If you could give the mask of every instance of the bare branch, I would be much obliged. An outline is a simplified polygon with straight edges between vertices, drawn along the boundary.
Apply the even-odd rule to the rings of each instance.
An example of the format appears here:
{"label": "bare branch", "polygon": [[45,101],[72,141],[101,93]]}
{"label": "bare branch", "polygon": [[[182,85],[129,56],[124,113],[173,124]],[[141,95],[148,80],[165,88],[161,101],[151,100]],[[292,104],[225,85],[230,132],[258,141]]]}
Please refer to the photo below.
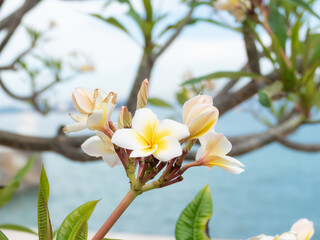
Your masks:
{"label": "bare branch", "polygon": [[0,85],[5,92],[11,97],[18,100],[25,101],[31,101],[32,99],[33,98],[29,96],[25,97],[22,97],[15,94],[10,90],[8,89],[0,77]]}
{"label": "bare branch", "polygon": [[307,144],[297,143],[289,140],[284,137],[280,136],[277,136],[276,141],[285,146],[294,150],[299,151],[313,152],[317,152],[320,151],[320,143],[318,144]]}
{"label": "bare branch", "polygon": [[184,21],[179,24],[181,25],[178,26],[173,34],[167,41],[158,51],[158,52],[154,54],[154,59],[158,58],[173,42],[179,35],[182,31],[183,29],[188,23],[191,19],[192,14],[194,10],[194,7],[191,7]]}

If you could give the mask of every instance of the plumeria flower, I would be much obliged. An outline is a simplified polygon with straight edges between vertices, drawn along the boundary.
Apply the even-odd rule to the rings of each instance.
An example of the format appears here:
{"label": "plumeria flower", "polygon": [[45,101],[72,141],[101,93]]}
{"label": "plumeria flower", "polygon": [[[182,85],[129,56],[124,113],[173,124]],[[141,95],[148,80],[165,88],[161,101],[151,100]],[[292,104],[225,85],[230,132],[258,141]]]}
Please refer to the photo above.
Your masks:
{"label": "plumeria flower", "polygon": [[230,14],[234,16],[238,22],[243,22],[245,19],[246,18],[245,11],[249,10],[251,7],[251,1],[249,0],[218,0],[214,3],[214,7],[219,10],[227,10]]}
{"label": "plumeria flower", "polygon": [[260,234],[262,235],[256,236],[255,237],[248,239],[251,240],[274,240],[274,236],[268,236],[264,234]]}
{"label": "plumeria flower", "polygon": [[102,157],[105,162],[111,167],[121,164],[121,162],[118,156],[115,151],[114,146],[109,137],[103,133],[99,131],[95,133],[99,136],[95,136],[91,137],[84,142],[81,146],[82,150],[87,154],[90,156],[98,157]]}
{"label": "plumeria flower", "polygon": [[202,146],[198,150],[196,156],[196,161],[198,165],[206,166],[211,168],[214,166],[218,166],[231,173],[235,174],[239,174],[245,170],[240,168],[245,166],[239,161],[227,155],[231,150],[232,146],[225,136],[221,134],[211,132],[204,136],[199,139]]}
{"label": "plumeria flower", "polygon": [[111,91],[108,96],[103,90],[97,89],[93,91],[89,89],[82,88],[78,88],[73,92],[72,97],[73,105],[80,114],[78,115],[70,114],[71,118],[78,123],[68,125],[62,130],[67,133],[79,131],[88,128],[91,130],[103,130],[107,121],[110,120],[111,115],[116,105],[116,99],[117,95]]}
{"label": "plumeria flower", "polygon": [[313,222],[310,221],[306,219],[301,219],[294,223],[290,231],[297,234],[297,240],[310,240],[314,234],[314,229]]}
{"label": "plumeria flower", "polygon": [[123,148],[133,150],[130,155],[131,158],[144,157],[152,155],[160,161],[168,161],[171,159],[181,155],[182,151],[179,141],[188,137],[189,135],[188,127],[185,125],[172,120],[166,119],[159,122],[155,114],[149,108],[141,108],[136,111],[132,121],[132,129],[120,129],[115,132],[111,140],[116,145]]}
{"label": "plumeria flower", "polygon": [[213,103],[211,96],[203,95],[199,95],[190,99],[184,103],[182,111],[182,117],[183,123],[187,125],[189,129],[190,134],[189,139],[196,139],[210,131],[215,124],[218,118],[219,112],[217,108],[212,105]]}

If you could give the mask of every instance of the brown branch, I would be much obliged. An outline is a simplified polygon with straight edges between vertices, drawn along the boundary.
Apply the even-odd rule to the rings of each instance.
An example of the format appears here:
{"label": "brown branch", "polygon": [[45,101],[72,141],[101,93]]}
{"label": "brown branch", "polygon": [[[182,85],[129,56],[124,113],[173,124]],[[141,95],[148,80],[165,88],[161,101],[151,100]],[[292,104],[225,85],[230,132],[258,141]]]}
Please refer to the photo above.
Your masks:
{"label": "brown branch", "polygon": [[182,31],[184,27],[188,24],[191,19],[192,14],[194,10],[194,7],[192,6],[189,11],[187,15],[184,20],[185,21],[182,21],[176,29],[172,36],[168,39],[164,45],[159,49],[157,53],[154,54],[154,59],[156,59],[170,46],[179,35]]}
{"label": "brown branch", "polygon": [[25,101],[30,101],[33,99],[29,96],[25,97],[19,96],[13,93],[11,90],[7,88],[2,79],[0,77],[0,85],[3,90],[11,97],[18,100]]}
{"label": "brown branch", "polygon": [[313,152],[317,152],[320,151],[320,144],[307,144],[297,143],[289,140],[282,136],[277,136],[276,141],[285,146],[294,150],[299,151]]}
{"label": "brown branch", "polygon": [[0,52],[1,52],[8,42],[12,36],[22,19],[25,14],[34,7],[41,1],[39,0],[26,0],[22,6],[13,13],[4,19],[0,22],[0,30],[5,29],[8,31],[6,37],[5,37],[0,45]]}

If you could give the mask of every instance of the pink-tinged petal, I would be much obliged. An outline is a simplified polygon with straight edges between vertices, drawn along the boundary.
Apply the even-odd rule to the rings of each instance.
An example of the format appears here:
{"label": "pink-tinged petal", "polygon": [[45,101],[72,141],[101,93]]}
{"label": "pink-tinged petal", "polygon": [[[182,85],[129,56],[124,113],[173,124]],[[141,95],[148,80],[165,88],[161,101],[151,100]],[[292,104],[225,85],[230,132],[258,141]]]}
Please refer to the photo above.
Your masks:
{"label": "pink-tinged petal", "polygon": [[94,92],[93,97],[92,110],[97,110],[101,108],[101,104],[105,99],[106,97],[107,99],[107,95],[103,90],[99,89],[95,89]]}
{"label": "pink-tinged petal", "polygon": [[85,121],[84,122],[80,122],[68,125],[63,128],[63,132],[66,133],[76,132],[84,129],[87,128],[87,125]]}
{"label": "pink-tinged petal", "polygon": [[97,136],[93,136],[86,140],[81,146],[82,150],[87,154],[91,156],[98,157],[102,157],[100,156],[112,153],[106,144]]}
{"label": "pink-tinged petal", "polygon": [[93,91],[89,89],[81,88],[76,88],[72,95],[72,98],[73,104],[77,111],[83,114],[87,114],[91,112],[92,110],[93,95]]}
{"label": "pink-tinged petal", "polygon": [[185,121],[184,120],[184,124],[188,125],[196,118],[202,114],[206,112],[216,112],[216,114],[219,114],[219,112],[217,108],[209,104],[198,104],[194,106],[190,109],[190,110]]}
{"label": "pink-tinged petal", "polygon": [[140,150],[146,148],[150,145],[143,136],[141,136],[138,132],[133,129],[118,129],[114,134],[111,140],[114,144],[118,146],[126,149],[135,150]]}
{"label": "pink-tinged petal", "polygon": [[245,170],[241,168],[245,166],[241,163],[241,162],[229,156],[225,156],[214,155],[210,156],[207,156],[203,159],[198,160],[202,162],[202,165],[207,166],[211,168],[214,166],[216,166],[220,167],[229,172],[235,174],[239,174]]}
{"label": "pink-tinged petal", "polygon": [[104,128],[105,126],[105,111],[101,109],[100,110],[96,110],[89,114],[87,121],[87,127],[91,130],[100,130]]}
{"label": "pink-tinged petal", "polygon": [[184,103],[182,111],[182,117],[184,124],[188,114],[192,107],[198,104],[203,104],[203,103],[212,105],[213,104],[212,97],[207,95],[200,95],[193,97]]}
{"label": "pink-tinged petal", "polygon": [[183,139],[189,136],[189,133],[188,126],[185,125],[172,120],[166,119],[161,121],[155,130],[153,138],[153,142],[157,142],[158,141],[162,138],[166,136],[171,136],[179,140]]}
{"label": "pink-tinged petal", "polygon": [[69,115],[74,121],[78,122],[82,122],[86,121],[88,116],[85,114],[81,114],[77,115],[70,113]]}
{"label": "pink-tinged petal", "polygon": [[291,231],[297,234],[297,240],[307,240],[311,239],[314,234],[314,227],[313,222],[309,221],[309,220],[304,218],[299,220],[295,223],[293,225],[291,228]]}
{"label": "pink-tinged petal", "polygon": [[131,152],[130,157],[133,158],[142,157],[146,157],[151,155],[156,151],[158,147],[157,145],[155,145],[139,150],[135,150]]}
{"label": "pink-tinged petal", "polygon": [[189,139],[195,139],[200,137],[201,136],[202,136],[211,130],[212,130],[213,127],[218,117],[218,113],[216,112],[207,112],[203,113],[197,117],[188,125],[190,134]]}
{"label": "pink-tinged petal", "polygon": [[159,123],[159,121],[156,116],[150,109],[146,108],[142,108],[137,110],[136,110],[135,114],[132,120],[132,128],[134,129],[140,134],[144,137],[150,142],[151,142],[154,132],[156,128]]}
{"label": "pink-tinged petal", "polygon": [[[223,134],[215,133],[209,133],[204,136],[205,140],[202,139],[200,142],[202,145],[206,140],[205,149],[204,147],[206,153],[207,152],[211,155],[226,155],[230,152],[232,148],[232,144],[231,143]],[[200,139],[202,138],[201,136]]]}
{"label": "pink-tinged petal", "polygon": [[202,156],[203,158],[204,153],[203,148],[201,145],[197,151],[196,156],[196,160],[199,160]]}
{"label": "pink-tinged petal", "polygon": [[112,153],[108,154],[102,155],[102,159],[111,167],[113,167],[121,164],[121,162],[117,154],[115,153]]}
{"label": "pink-tinged petal", "polygon": [[159,141],[154,143],[155,144],[159,147],[157,149],[153,154],[158,160],[163,161],[168,161],[172,159],[173,158],[180,156],[182,153],[181,145],[177,139],[171,136],[168,136],[164,137],[160,140]]}

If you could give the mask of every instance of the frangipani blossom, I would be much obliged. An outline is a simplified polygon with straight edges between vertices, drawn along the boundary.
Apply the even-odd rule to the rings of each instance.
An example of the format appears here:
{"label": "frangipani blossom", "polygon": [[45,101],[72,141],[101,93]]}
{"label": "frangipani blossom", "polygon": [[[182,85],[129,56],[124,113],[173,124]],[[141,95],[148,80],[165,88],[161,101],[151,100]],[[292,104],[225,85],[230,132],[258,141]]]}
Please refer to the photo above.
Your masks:
{"label": "frangipani blossom", "polygon": [[277,236],[273,239],[276,240],[297,240],[296,234],[295,234],[291,232],[286,232],[280,235],[281,236]]}
{"label": "frangipani blossom", "polygon": [[245,12],[251,8],[251,1],[249,0],[218,0],[214,3],[214,7],[219,10],[227,10],[230,14],[234,16],[238,22],[240,22],[244,21],[246,17]]}
{"label": "frangipani blossom", "polygon": [[217,108],[212,105],[213,101],[211,96],[203,95],[199,95],[190,99],[184,103],[182,111],[182,117],[183,123],[187,125],[189,129],[190,134],[189,139],[193,139],[198,138],[203,135],[210,131],[216,122],[218,118],[219,112]]}
{"label": "frangipani blossom", "polygon": [[121,162],[119,158],[114,149],[114,145],[113,144],[108,136],[101,132],[98,131],[95,133],[99,136],[95,136],[91,137],[84,142],[81,146],[82,150],[87,154],[90,156],[98,157],[102,157],[105,162],[111,167],[121,164]]}
{"label": "frangipani blossom", "polygon": [[297,240],[310,240],[314,234],[314,229],[313,222],[309,221],[309,220],[304,218],[299,220],[295,223],[292,226],[290,231],[297,234]]}
{"label": "frangipani blossom", "polygon": [[116,145],[123,148],[133,150],[129,156],[133,158],[140,157],[146,157],[152,155],[160,161],[168,161],[171,159],[181,155],[182,151],[179,141],[189,136],[188,127],[185,125],[172,120],[166,119],[159,122],[155,114],[149,108],[141,108],[136,111],[132,121],[132,129],[118,129],[114,134],[111,140]]}
{"label": "frangipani blossom", "polygon": [[70,114],[71,118],[78,123],[68,125],[62,130],[67,133],[79,131],[83,129],[88,128],[91,130],[103,130],[107,121],[110,120],[111,115],[116,105],[116,93],[110,92],[108,96],[104,91],[95,88],[95,92],[89,89],[78,88],[73,92],[72,97],[73,105],[80,114],[78,115]]}
{"label": "frangipani blossom", "polygon": [[249,239],[250,240],[274,240],[274,236],[268,236],[264,234],[260,234],[262,235],[259,235]]}
{"label": "frangipani blossom", "polygon": [[245,170],[240,168],[245,166],[239,161],[227,155],[231,150],[232,146],[225,136],[221,134],[211,132],[200,138],[201,147],[199,149],[196,155],[196,160],[198,164],[212,168],[214,166],[218,166],[231,173],[235,174],[239,174]]}

